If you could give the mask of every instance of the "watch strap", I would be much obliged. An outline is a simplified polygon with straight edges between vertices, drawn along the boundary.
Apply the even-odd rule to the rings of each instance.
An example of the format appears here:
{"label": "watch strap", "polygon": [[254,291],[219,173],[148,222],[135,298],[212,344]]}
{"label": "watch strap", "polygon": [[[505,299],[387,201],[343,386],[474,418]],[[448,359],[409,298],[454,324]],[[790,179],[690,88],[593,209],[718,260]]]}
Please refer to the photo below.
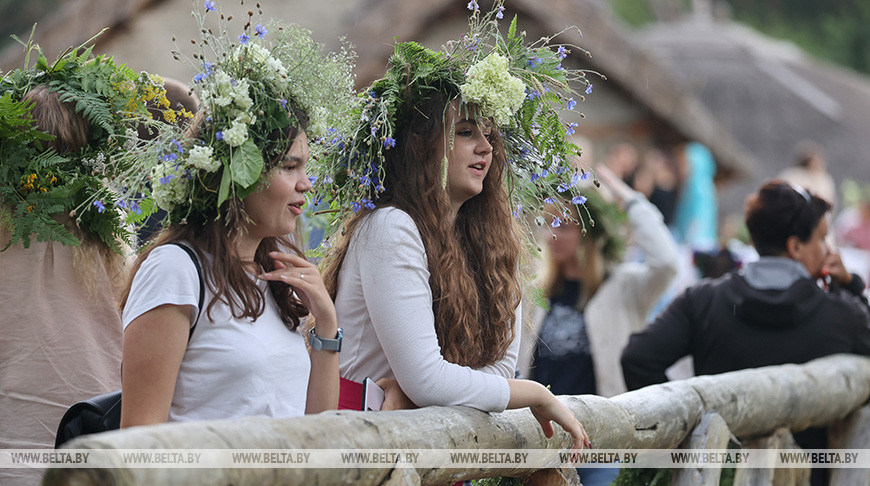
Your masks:
{"label": "watch strap", "polygon": [[322,350],[340,352],[342,341],[342,335],[343,333],[341,327],[337,331],[336,338],[333,339],[323,338],[317,335],[314,328],[309,329],[309,343],[314,350],[318,351]]}

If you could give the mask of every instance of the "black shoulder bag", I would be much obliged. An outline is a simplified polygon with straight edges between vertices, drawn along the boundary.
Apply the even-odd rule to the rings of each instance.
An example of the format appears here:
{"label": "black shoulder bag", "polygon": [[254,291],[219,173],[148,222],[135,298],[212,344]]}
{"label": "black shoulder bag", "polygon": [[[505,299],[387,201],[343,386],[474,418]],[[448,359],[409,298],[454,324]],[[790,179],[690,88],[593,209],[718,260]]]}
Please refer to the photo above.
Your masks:
{"label": "black shoulder bag", "polygon": [[[56,436],[55,448],[59,448],[64,443],[79,436],[120,429],[122,390],[117,390],[76,403],[69,408],[64,415],[59,425]],[[202,312],[205,289],[202,269],[194,251],[186,245],[175,242],[173,244],[183,249],[191,258],[196,268],[199,281],[199,293],[198,314],[193,326],[191,327],[188,340],[188,344]]]}

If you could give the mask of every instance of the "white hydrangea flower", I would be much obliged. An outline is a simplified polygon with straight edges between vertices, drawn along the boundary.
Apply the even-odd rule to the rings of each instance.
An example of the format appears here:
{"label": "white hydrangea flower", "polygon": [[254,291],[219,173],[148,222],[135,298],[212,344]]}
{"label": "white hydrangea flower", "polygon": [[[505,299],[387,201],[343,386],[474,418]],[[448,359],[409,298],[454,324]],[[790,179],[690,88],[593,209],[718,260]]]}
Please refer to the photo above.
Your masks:
{"label": "white hydrangea flower", "polygon": [[253,101],[249,96],[249,84],[247,79],[241,79],[236,82],[232,90],[232,94],[235,106],[243,110],[250,109],[253,105]]}
{"label": "white hydrangea flower", "polygon": [[247,125],[241,121],[233,120],[231,128],[223,131],[223,140],[232,147],[236,147],[242,145],[248,138]]}
{"label": "white hydrangea flower", "polygon": [[152,188],[152,195],[159,207],[167,211],[171,211],[177,204],[185,201],[190,190],[189,183],[189,179],[181,165],[173,163],[160,163],[153,167],[151,172]]}
{"label": "white hydrangea flower", "polygon": [[468,82],[459,87],[463,98],[467,102],[478,104],[487,116],[491,116],[497,125],[506,125],[522,104],[525,97],[525,84],[518,78],[509,73],[509,66],[507,58],[497,52],[492,52],[487,57],[470,67],[466,75]]}
{"label": "white hydrangea flower", "polygon": [[190,154],[187,161],[196,168],[204,170],[208,172],[215,172],[221,165],[219,160],[214,159],[213,154],[213,148],[209,146],[195,146],[190,150]]}

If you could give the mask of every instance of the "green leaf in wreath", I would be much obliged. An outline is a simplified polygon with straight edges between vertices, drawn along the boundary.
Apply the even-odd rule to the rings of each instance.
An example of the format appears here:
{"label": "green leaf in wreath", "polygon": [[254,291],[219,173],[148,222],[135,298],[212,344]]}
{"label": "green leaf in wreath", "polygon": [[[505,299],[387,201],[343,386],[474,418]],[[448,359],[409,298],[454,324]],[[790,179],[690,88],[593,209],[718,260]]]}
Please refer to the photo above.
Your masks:
{"label": "green leaf in wreath", "polygon": [[265,162],[259,149],[250,138],[232,152],[231,167],[233,182],[246,189],[253,185],[260,177],[265,166]]}

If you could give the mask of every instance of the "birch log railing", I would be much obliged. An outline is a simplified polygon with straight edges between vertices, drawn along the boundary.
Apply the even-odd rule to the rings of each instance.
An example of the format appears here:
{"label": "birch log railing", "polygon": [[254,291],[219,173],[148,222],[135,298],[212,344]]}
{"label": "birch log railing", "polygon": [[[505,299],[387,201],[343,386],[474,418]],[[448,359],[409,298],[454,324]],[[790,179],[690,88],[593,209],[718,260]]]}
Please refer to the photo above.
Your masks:
{"label": "birch log railing", "polygon": [[[811,426],[832,426],[840,431],[840,448],[867,448],[868,410],[861,407],[870,399],[870,358],[839,354],[800,365],[782,365],[693,378],[644,388],[608,399],[592,395],[560,397],[584,425],[597,449],[665,449],[683,447],[725,448],[730,435],[758,447],[781,447],[792,438],[786,429],[798,431]],[[65,447],[76,449],[405,449],[561,449],[570,439],[561,429],[548,440],[528,409],[491,414],[464,407],[432,407],[418,410],[375,413],[332,412],[292,419],[248,418],[228,421],[170,424],[136,428],[76,439]],[[152,485],[354,484],[359,485],[450,484],[463,479],[502,476],[528,477],[536,471],[525,469],[472,469],[385,467],[239,469],[131,468],[109,463],[94,469],[50,469],[43,480],[45,485]],[[711,479],[702,471],[680,469],[673,481],[677,484],[709,484]],[[868,470],[836,470],[834,477],[857,473],[861,478],[840,476],[840,484],[868,484]],[[759,478],[738,477],[734,483],[759,484]]]}

